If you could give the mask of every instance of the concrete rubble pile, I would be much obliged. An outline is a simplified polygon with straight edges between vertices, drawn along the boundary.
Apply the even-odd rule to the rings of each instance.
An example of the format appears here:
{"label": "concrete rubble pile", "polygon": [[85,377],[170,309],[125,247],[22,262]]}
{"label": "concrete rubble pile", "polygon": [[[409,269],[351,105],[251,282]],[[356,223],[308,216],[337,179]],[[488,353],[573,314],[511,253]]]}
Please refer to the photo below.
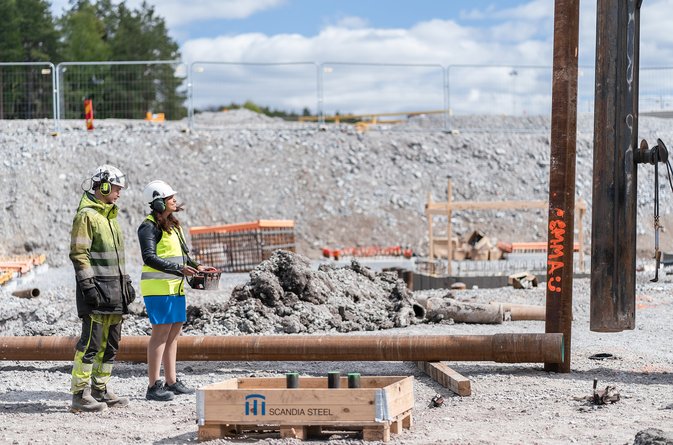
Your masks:
{"label": "concrete rubble pile", "polygon": [[377,273],[353,260],[350,266],[336,268],[331,265],[321,265],[318,270],[313,270],[307,257],[285,251],[276,251],[271,258],[263,262],[250,273],[250,280],[234,289],[229,303],[224,306],[211,303],[200,307],[189,306],[186,331],[197,330],[207,335],[210,330],[240,334],[267,333],[300,333],[368,331],[407,326],[421,322],[425,312],[415,301],[403,282],[392,272]]}

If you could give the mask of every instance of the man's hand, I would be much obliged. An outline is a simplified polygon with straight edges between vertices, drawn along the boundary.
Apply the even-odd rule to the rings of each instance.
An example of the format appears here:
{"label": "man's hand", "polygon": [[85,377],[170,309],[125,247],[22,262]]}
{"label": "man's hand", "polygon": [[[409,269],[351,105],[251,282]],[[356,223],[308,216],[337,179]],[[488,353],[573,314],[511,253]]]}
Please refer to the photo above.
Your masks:
{"label": "man's hand", "polygon": [[84,302],[88,305],[96,309],[100,304],[101,299],[100,294],[92,278],[87,279],[83,280],[79,283],[84,297]]}
{"label": "man's hand", "polygon": [[200,272],[219,272],[217,268],[209,266],[207,266],[199,265],[197,269],[199,273]]}

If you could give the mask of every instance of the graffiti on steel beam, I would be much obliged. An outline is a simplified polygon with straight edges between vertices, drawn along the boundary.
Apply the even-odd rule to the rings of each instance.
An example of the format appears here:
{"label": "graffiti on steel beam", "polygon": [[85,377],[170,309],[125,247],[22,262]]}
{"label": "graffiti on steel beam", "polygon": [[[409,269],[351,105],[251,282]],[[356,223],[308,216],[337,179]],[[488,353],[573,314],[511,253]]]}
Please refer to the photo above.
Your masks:
{"label": "graffiti on steel beam", "polygon": [[549,225],[549,242],[547,260],[548,269],[547,274],[548,279],[547,286],[549,291],[554,292],[561,292],[561,283],[562,279],[560,275],[554,276],[556,272],[564,267],[563,256],[564,258],[564,248],[563,243],[565,238],[566,228],[566,224],[563,220],[564,212],[562,209],[555,208],[552,214],[555,213],[556,218],[550,218]]}

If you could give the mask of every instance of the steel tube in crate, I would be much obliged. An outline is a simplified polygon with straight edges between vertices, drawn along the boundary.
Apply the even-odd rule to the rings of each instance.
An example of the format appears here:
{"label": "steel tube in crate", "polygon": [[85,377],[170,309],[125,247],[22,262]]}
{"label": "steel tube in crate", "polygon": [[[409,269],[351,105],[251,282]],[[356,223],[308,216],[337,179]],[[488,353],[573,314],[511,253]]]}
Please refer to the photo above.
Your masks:
{"label": "steel tube in crate", "polygon": [[[539,334],[523,333],[525,334],[397,336],[371,335],[291,336],[183,336],[178,338],[177,360],[182,361],[444,361],[492,361],[506,363],[562,363],[564,356],[563,335],[559,333],[549,334]],[[41,361],[72,360],[78,337],[0,337],[0,360],[22,360]],[[145,362],[149,336],[123,336],[120,343],[118,359],[124,361]]]}

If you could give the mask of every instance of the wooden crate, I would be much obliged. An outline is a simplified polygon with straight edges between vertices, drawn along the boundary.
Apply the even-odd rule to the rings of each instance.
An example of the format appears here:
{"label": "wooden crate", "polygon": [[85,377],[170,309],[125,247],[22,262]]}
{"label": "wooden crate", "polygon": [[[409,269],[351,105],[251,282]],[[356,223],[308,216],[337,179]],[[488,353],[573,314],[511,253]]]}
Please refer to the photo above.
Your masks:
{"label": "wooden crate", "polygon": [[279,431],[281,437],[290,437],[303,439],[330,431],[361,431],[363,440],[389,441],[390,433],[400,433],[403,428],[410,428],[412,424],[411,412],[414,404],[413,387],[413,377],[395,376],[361,376],[359,389],[349,389],[347,377],[341,377],[339,389],[327,389],[327,378],[317,377],[299,377],[299,388],[287,390],[285,377],[256,378],[234,378],[198,389],[196,394],[198,435],[200,441],[211,440],[228,436],[237,436],[245,432]]}

